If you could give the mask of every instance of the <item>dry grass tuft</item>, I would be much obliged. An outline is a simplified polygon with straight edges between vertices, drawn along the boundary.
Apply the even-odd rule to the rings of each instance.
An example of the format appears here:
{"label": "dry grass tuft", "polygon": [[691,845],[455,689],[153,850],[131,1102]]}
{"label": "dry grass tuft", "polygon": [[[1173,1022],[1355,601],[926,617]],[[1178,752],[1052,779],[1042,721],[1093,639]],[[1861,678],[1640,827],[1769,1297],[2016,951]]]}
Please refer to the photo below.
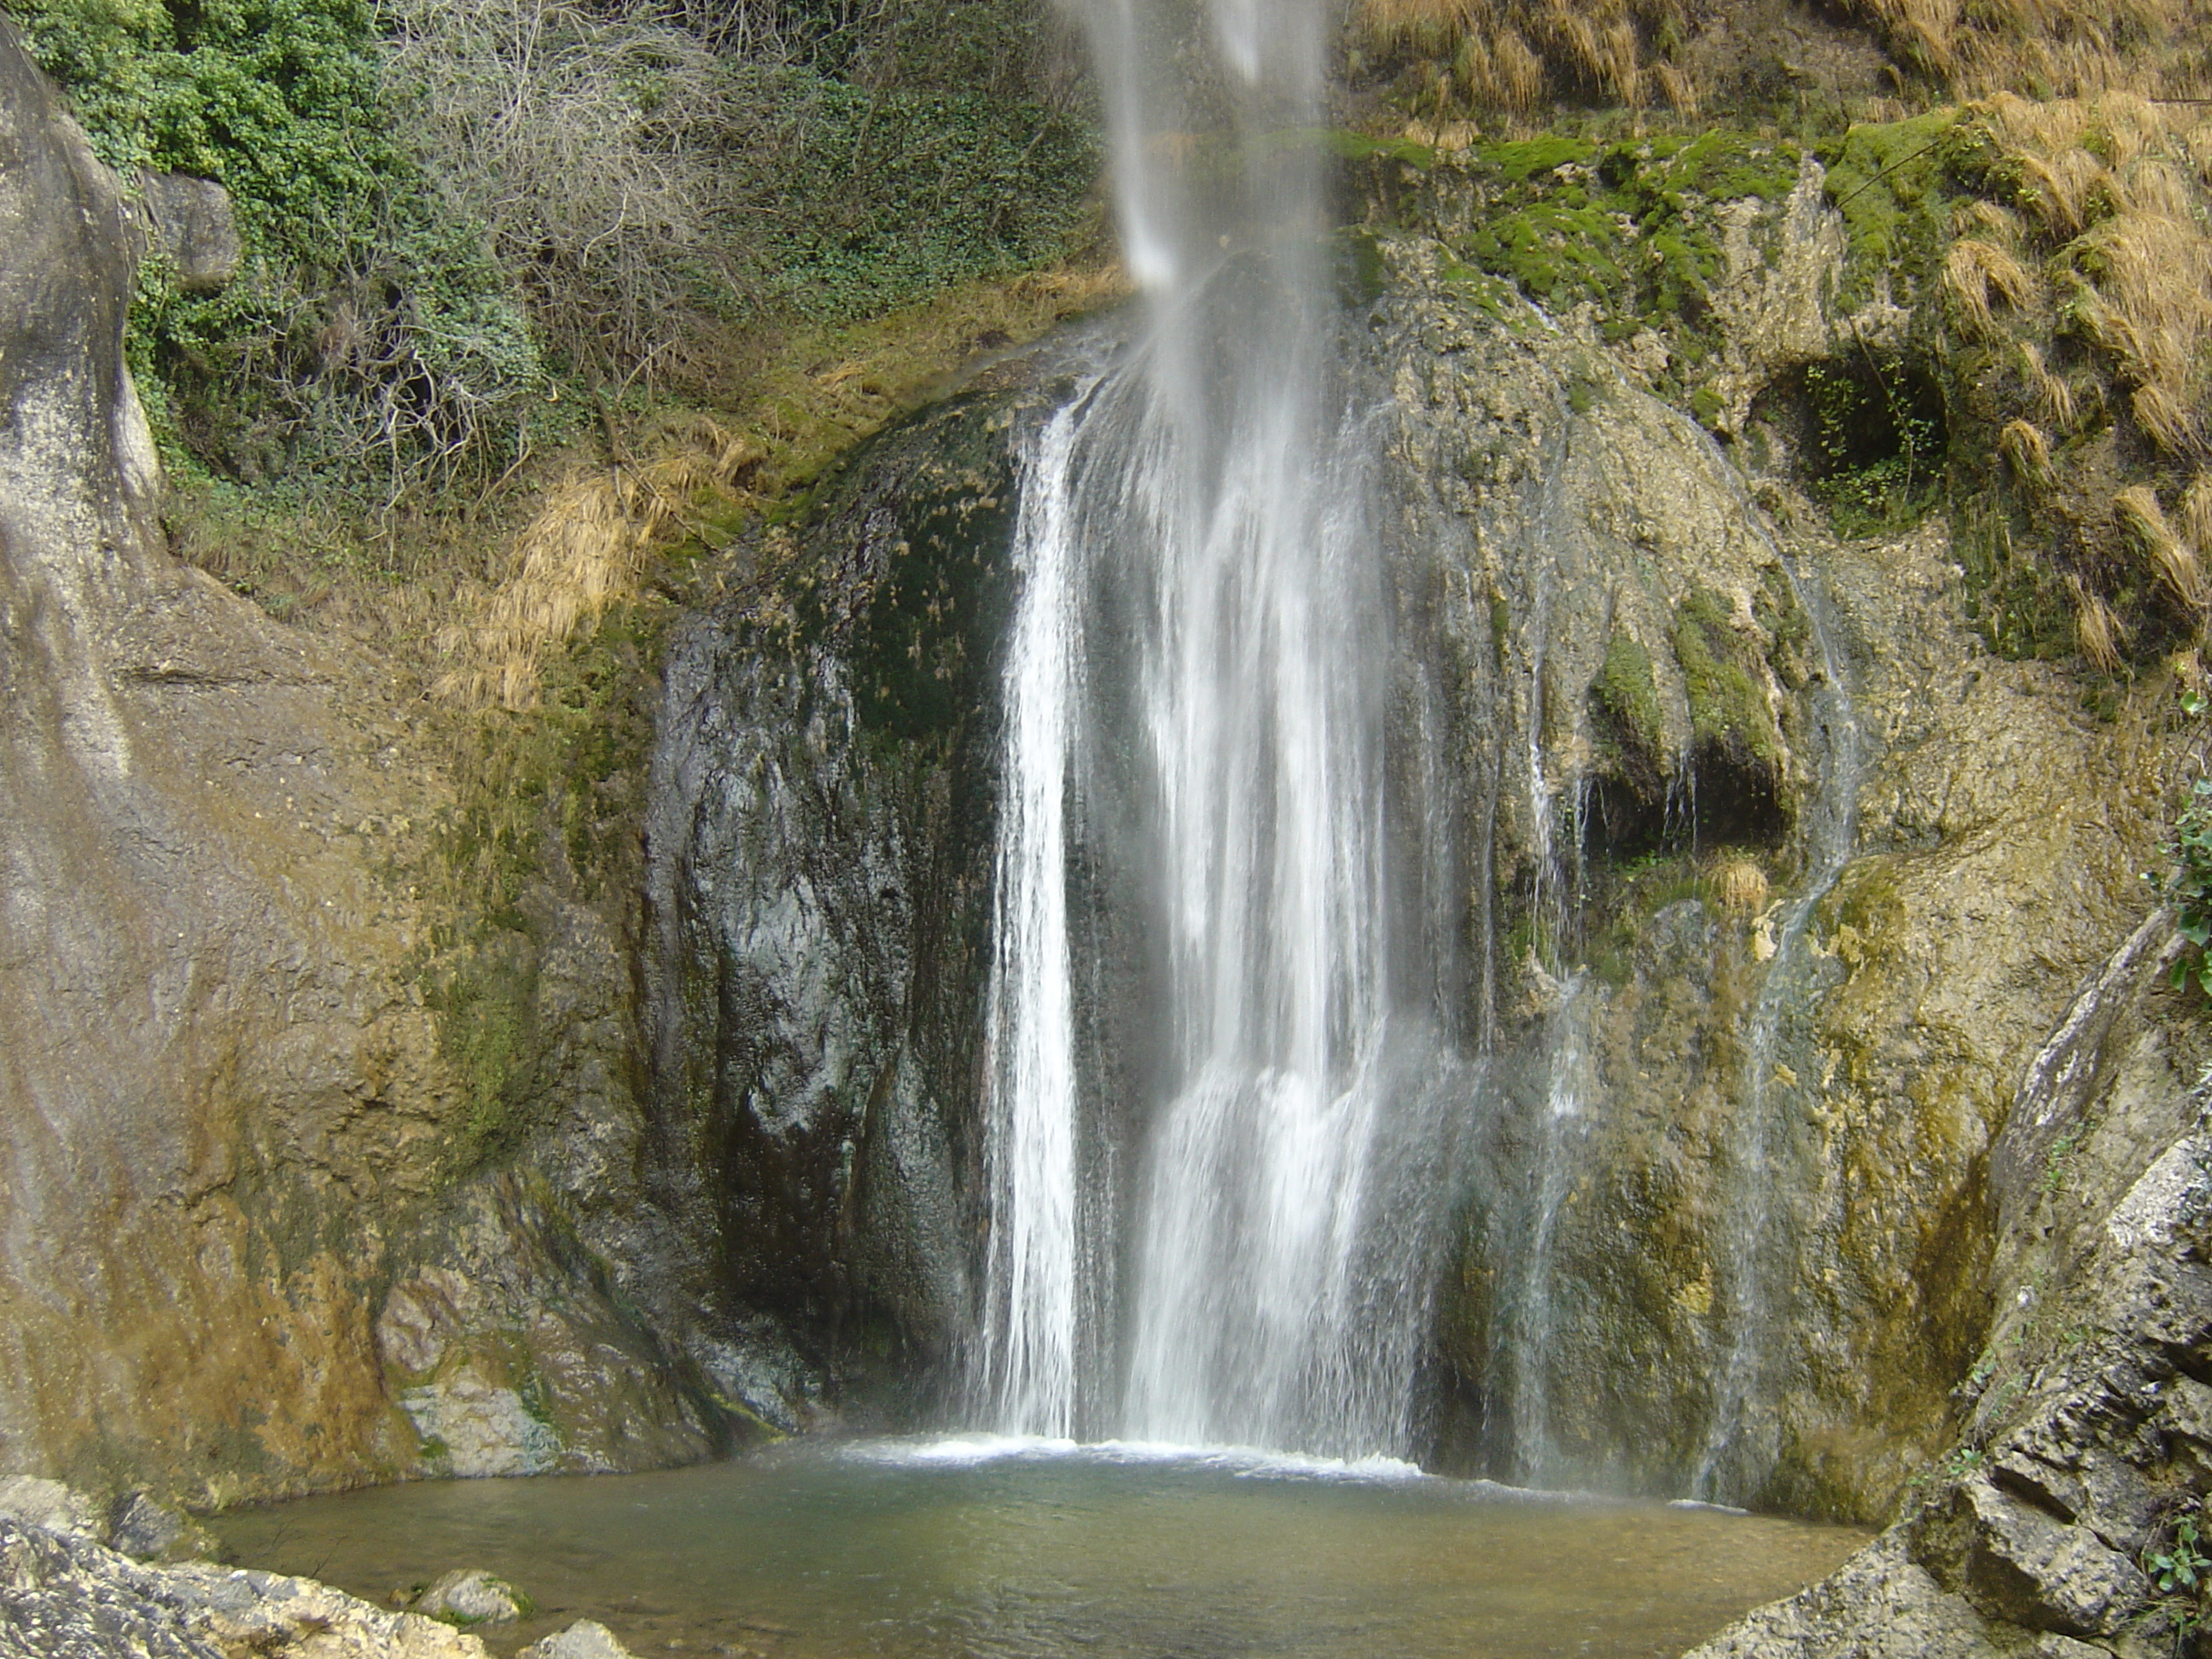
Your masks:
{"label": "dry grass tuft", "polygon": [[2180,531],[2201,557],[2212,557],[2212,471],[2199,471],[2182,494],[2179,503]]}
{"label": "dry grass tuft", "polygon": [[1714,878],[1720,904],[1726,909],[1740,915],[1754,915],[1767,904],[1771,884],[1762,867],[1753,860],[1740,855],[1723,856]]}
{"label": "dry grass tuft", "polygon": [[2123,662],[2118,645],[2122,636],[2122,625],[2103,598],[2087,590],[2077,576],[2069,575],[2068,580],[2075,602],[2075,630],[2077,641],[2084,654],[2099,671],[2108,673],[2116,672]]}
{"label": "dry grass tuft", "polygon": [[2090,221],[2106,171],[2101,161],[2087,150],[2075,146],[2047,155],[2030,151],[2020,154],[2019,163],[2027,188],[2026,203],[2046,233],[2066,240],[2080,234]]}
{"label": "dry grass tuft", "polygon": [[2028,386],[2033,410],[2038,421],[2061,433],[2072,429],[2077,416],[2077,403],[2072,387],[2063,378],[2049,368],[2039,347],[2033,340],[2019,342],[2018,353],[2022,376]]}
{"label": "dry grass tuft", "polygon": [[2144,552],[2155,575],[2178,599],[2201,616],[2212,611],[2212,595],[2196,554],[2173,532],[2154,491],[2148,485],[2136,484],[2120,491],[2114,500],[2115,514],[2122,528]]}
{"label": "dry grass tuft", "polygon": [[[1887,38],[1893,52],[1964,96],[1984,95],[2021,85],[2044,86],[2071,98],[2118,93],[2140,104],[2145,93],[2173,96],[2202,91],[2203,67],[2197,40],[2198,0],[2119,0],[2116,5],[2084,0],[1854,0],[1854,9],[1872,17]],[[2132,136],[2124,131],[2113,136],[2123,149]]]}
{"label": "dry grass tuft", "polygon": [[1976,197],[1960,204],[1954,211],[1954,232],[1959,235],[1978,235],[1994,240],[2007,248],[2015,246],[2024,228],[2019,215],[1997,203]]}
{"label": "dry grass tuft", "polygon": [[432,696],[475,707],[528,708],[534,701],[544,658],[610,606],[633,596],[650,550],[690,524],[694,501],[703,491],[730,490],[741,470],[761,458],[759,450],[702,416],[665,434],[664,453],[643,463],[575,471],[555,487],[517,544],[513,579],[477,601],[475,619],[449,625],[437,637],[441,653],[459,663],[434,683]]}
{"label": "dry grass tuft", "polygon": [[1944,287],[1962,321],[1974,332],[1986,337],[1996,332],[1991,302],[1993,294],[2014,310],[2024,309],[2039,297],[2041,283],[2014,255],[1997,244],[1972,237],[1955,241],[1947,255],[1942,279]]}
{"label": "dry grass tuft", "polygon": [[2051,452],[2043,431],[2028,421],[2014,419],[2001,430],[1999,440],[2000,451],[2015,475],[2023,483],[2039,490],[2049,489],[2054,480]]}
{"label": "dry grass tuft", "polygon": [[2160,447],[2172,454],[2191,454],[2203,449],[2204,428],[2193,410],[2165,386],[2151,381],[2137,387],[2130,399],[2130,407],[2138,425]]}
{"label": "dry grass tuft", "polygon": [[1692,18],[1685,0],[1358,0],[1352,19],[1356,40],[1380,58],[1406,58],[1423,64],[1437,112],[1455,108],[1528,113],[1554,88],[1580,88],[1635,109],[1657,100],[1686,112],[1697,109],[1700,91],[1686,68],[1671,59],[1659,44],[1680,39]]}
{"label": "dry grass tuft", "polygon": [[[2088,100],[2060,100],[2040,105],[2008,94],[1977,105],[1973,114],[2005,155],[2018,181],[2016,202],[2056,253],[2051,270],[2062,293],[2062,321],[2112,359],[2104,391],[2108,405],[2124,400],[2142,434],[2166,453],[2187,457],[2204,449],[2208,435],[2201,416],[2212,340],[2212,237],[2192,142],[2203,124],[2192,106],[2156,103],[2124,90]],[[1990,272],[1990,251],[2001,244],[1969,236],[1954,246],[1946,264],[1945,284],[1964,329],[1986,337],[1996,331],[1990,296],[2009,297]],[[2074,396],[2031,347],[2021,347],[2021,362],[2038,419],[2061,431],[2075,423]],[[1990,219],[1963,210],[1954,217],[1961,227]]]}

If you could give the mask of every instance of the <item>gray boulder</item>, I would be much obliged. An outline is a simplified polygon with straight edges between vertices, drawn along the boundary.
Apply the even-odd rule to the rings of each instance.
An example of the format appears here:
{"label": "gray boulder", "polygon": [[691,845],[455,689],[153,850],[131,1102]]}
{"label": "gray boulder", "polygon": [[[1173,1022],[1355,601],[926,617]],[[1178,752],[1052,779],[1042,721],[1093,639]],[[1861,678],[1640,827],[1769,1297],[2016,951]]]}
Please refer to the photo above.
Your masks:
{"label": "gray boulder", "polygon": [[483,1570],[464,1569],[447,1572],[434,1582],[416,1601],[414,1610],[430,1618],[465,1625],[511,1622],[532,1611],[531,1600],[514,1585]]}
{"label": "gray boulder", "polygon": [[515,1659],[635,1659],[630,1650],[623,1645],[605,1626],[585,1619],[520,1650]]}
{"label": "gray boulder", "polygon": [[0,1518],[40,1528],[67,1540],[102,1543],[108,1542],[108,1530],[93,1498],[58,1481],[27,1476],[0,1478]]}
{"label": "gray boulder", "polygon": [[219,292],[234,276],[243,255],[231,198],[220,184],[181,174],[146,172],[139,175],[143,213],[152,246],[171,262],[179,288],[189,294]]}

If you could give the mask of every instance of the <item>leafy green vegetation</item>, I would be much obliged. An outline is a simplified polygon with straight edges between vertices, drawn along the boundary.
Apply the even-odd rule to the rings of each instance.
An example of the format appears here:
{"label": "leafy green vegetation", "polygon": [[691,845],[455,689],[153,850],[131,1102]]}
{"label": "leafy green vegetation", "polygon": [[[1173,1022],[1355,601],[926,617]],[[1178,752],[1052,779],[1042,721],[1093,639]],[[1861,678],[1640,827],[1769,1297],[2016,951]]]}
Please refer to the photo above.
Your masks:
{"label": "leafy green vegetation", "polygon": [[2146,1549],[2142,1559],[2142,1570],[2163,1599],[2163,1609],[2173,1618],[2178,1643],[2205,1627],[2205,1600],[2212,1591],[2212,1551],[2208,1551],[2207,1516],[2201,1499],[2183,1507],[2163,1544]]}
{"label": "leafy green vegetation", "polygon": [[1097,157],[1090,137],[1072,123],[1033,107],[1015,112],[983,95],[903,90],[880,92],[789,70],[766,83],[778,96],[806,103],[806,134],[775,182],[762,253],[769,292],[793,312],[813,321],[839,321],[909,305],[955,282],[1025,270],[1059,256],[1080,228]]}
{"label": "leafy green vegetation", "polygon": [[1940,502],[1948,440],[1941,392],[1926,376],[1893,359],[1886,364],[1868,353],[1863,362],[1815,363],[1803,371],[1803,395],[1810,425],[1806,460],[1814,475],[1813,491],[1830,510],[1838,534],[1848,537],[1879,535],[1907,526]]}
{"label": "leafy green vegetation", "polygon": [[471,221],[452,211],[398,139],[384,82],[380,32],[368,0],[24,0],[15,9],[33,51],[68,94],[97,152],[131,184],[143,169],[181,172],[221,183],[233,196],[246,258],[240,274],[219,295],[184,294],[160,260],[149,262],[132,320],[131,359],[173,468],[203,468],[248,483],[319,465],[387,480],[394,495],[413,483],[450,483],[458,467],[497,461],[512,450],[520,405],[542,387],[545,374],[529,325]]}
{"label": "leafy green vegetation", "polygon": [[525,0],[495,8],[441,0],[26,0],[15,9],[33,53],[63,88],[100,155],[131,182],[143,168],[216,179],[233,196],[246,254],[242,271],[221,294],[184,294],[161,260],[149,260],[132,327],[131,357],[173,472],[185,483],[295,480],[388,521],[399,503],[460,500],[455,483],[491,484],[520,458],[588,434],[599,386],[633,383],[726,408],[743,396],[743,377],[793,325],[847,325],[968,281],[1048,264],[1087,233],[1095,150],[1087,127],[1045,98],[1034,8],[1016,0],[888,4],[680,5],[647,0]]}

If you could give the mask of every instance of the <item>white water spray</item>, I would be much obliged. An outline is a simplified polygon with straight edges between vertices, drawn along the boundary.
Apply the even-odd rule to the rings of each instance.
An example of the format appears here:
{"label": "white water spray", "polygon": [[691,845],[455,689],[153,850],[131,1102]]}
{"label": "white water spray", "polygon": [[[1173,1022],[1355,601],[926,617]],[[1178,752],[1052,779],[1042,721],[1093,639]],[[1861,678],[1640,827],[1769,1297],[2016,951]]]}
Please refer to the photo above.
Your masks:
{"label": "white water spray", "polygon": [[[1176,8],[1103,0],[1084,15],[1104,87],[1124,242],[1150,316],[1139,349],[1047,427],[1026,458],[1019,551],[1024,587],[1009,664],[991,1069],[993,1227],[986,1365],[992,1416],[1006,1430],[1273,1447],[1342,1456],[1403,1452],[1442,1225],[1452,1200],[1450,1124],[1425,1026],[1397,1018],[1391,994],[1382,726],[1385,641],[1372,494],[1373,420],[1339,350],[1320,152],[1295,136],[1320,124],[1325,6],[1316,0],[1212,0],[1196,38],[1177,35]],[[1069,913],[1072,844],[1111,833],[1146,943],[1147,1006],[1158,1015],[1140,1062],[1087,1055]],[[1119,1241],[1088,1237],[1085,1144],[1104,1109],[1128,1125],[1135,1175]],[[1097,1103],[1101,1077],[1154,1079],[1150,1099]],[[1113,1333],[1083,1329],[1085,1309],[1115,1310]]]}

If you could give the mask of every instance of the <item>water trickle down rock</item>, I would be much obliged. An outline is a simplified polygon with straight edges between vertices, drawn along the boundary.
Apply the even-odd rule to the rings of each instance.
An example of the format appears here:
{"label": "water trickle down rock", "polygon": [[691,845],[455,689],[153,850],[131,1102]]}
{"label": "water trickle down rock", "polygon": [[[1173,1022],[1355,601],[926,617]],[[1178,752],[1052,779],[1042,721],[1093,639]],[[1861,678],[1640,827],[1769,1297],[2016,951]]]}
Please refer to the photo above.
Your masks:
{"label": "water trickle down rock", "polygon": [[654,1073],[665,1200],[693,1238],[696,1281],[745,1333],[722,1363],[769,1378],[795,1425],[828,1395],[858,1410],[908,1420],[954,1387],[975,1320],[981,1152],[978,1109],[999,714],[992,694],[1006,618],[1013,429],[1056,394],[1027,389],[1051,364],[1015,360],[983,384],[865,446],[819,493],[808,524],[766,553],[782,574],[695,625],[672,647],[648,829]]}
{"label": "water trickle down rock", "polygon": [[2212,1365],[2212,1148],[2203,1130],[2204,1036],[2166,978],[2170,917],[2152,915],[2090,979],[2027,1069],[2008,1123],[1990,1151],[1999,1283],[2008,1286],[1987,1346],[1960,1388],[1966,1411],[1960,1443],[1924,1479],[1903,1518],[1826,1582],[1752,1614],[1694,1654],[1692,1659],[1779,1659],[1779,1655],[1905,1653],[1900,1632],[1928,1634],[1924,1651],[1968,1659],[2003,1653],[2163,1655],[2180,1650],[2182,1602],[2155,1590],[2141,1564],[2171,1542],[2178,1518],[2212,1487],[2212,1391],[2199,1380]]}
{"label": "water trickle down rock", "polygon": [[[1835,544],[1784,476],[1747,485],[1686,419],[1639,393],[1610,355],[1412,238],[1382,240],[1393,279],[1373,318],[1398,404],[1396,560],[1403,678],[1401,771],[1449,781],[1425,831],[1431,933],[1460,945],[1440,960],[1437,1000],[1495,1060],[1468,1238],[1440,1336],[1446,1364],[1438,1453],[1458,1468],[1679,1495],[1692,1485],[1732,1407],[1722,1390],[1747,1333],[1762,1345],[1739,1404],[1756,1449],[1710,1489],[1737,1499],[1875,1518],[1945,1432],[1946,1395],[1980,1338],[1990,1232],[1978,1211],[1984,1152],[2010,1101],[2008,1084],[2082,972],[2127,930],[2149,823],[2075,807],[2072,779],[2130,799],[2159,744],[2142,711],[2103,731],[2083,721],[2049,670],[1989,659],[1960,617],[1959,573],[1938,529],[1884,545]],[[1862,727],[1857,858],[1838,871],[1819,826],[1848,817],[1849,799],[1822,799],[1831,677],[1848,682]],[[1563,1007],[1589,1031],[1589,1078],[1560,1113],[1556,1023]],[[1741,1200],[1757,1164],[1772,1207],[1750,1228],[1760,1296],[1747,1298]],[[1757,1008],[1778,963],[1796,981],[1759,1044]]]}

